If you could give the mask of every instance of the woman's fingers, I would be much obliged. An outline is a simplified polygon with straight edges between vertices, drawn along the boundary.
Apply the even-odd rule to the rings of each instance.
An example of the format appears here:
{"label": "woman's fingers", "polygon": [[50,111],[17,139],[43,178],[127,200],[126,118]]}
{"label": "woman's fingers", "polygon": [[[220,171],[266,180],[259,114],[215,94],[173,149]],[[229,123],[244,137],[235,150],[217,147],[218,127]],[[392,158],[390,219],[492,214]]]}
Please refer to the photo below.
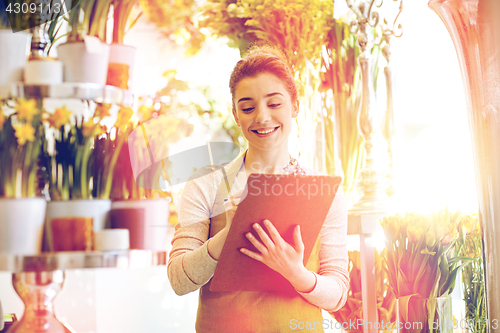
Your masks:
{"label": "woman's fingers", "polygon": [[298,224],[295,228],[294,233],[294,239],[295,249],[299,252],[303,252],[304,250],[304,246],[301,235],[300,227]]}
{"label": "woman's fingers", "polygon": [[273,242],[277,247],[282,248],[283,248],[286,242],[283,239],[280,234],[274,226],[268,219],[264,220],[264,224],[266,227]]}
{"label": "woman's fingers", "polygon": [[274,249],[275,245],[275,244],[273,241],[262,227],[257,223],[256,222],[253,226],[262,241],[266,247],[266,248],[271,250]]}
{"label": "woman's fingers", "polygon": [[249,233],[246,234],[247,239],[254,245],[256,249],[262,253],[262,254],[267,253],[267,248],[257,239],[253,236],[253,234],[249,232]]}
{"label": "woman's fingers", "polygon": [[241,252],[246,255],[252,258],[261,262],[263,262],[263,258],[262,255],[259,254],[251,251],[245,248],[241,248],[240,251]]}

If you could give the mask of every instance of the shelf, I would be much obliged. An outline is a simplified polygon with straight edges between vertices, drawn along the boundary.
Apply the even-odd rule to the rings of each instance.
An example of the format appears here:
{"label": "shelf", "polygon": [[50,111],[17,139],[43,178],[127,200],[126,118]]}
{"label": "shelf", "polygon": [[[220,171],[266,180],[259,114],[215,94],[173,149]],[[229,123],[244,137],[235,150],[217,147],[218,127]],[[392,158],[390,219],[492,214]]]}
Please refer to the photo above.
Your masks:
{"label": "shelf", "polygon": [[153,266],[166,265],[167,257],[166,251],[162,251],[156,252],[148,250],[127,250],[123,251],[94,251],[50,252],[32,256],[19,255],[15,255],[0,253],[0,271],[9,271],[13,273],[28,272],[36,272],[75,269],[94,268],[144,268]]}
{"label": "shelf", "polygon": [[0,85],[0,98],[21,98],[26,97],[38,99],[41,98],[50,98],[69,99],[71,98],[85,100],[94,100],[92,101],[112,104],[118,104],[128,106],[132,106],[134,101],[134,96],[130,91],[112,86],[103,86],[91,83],[66,83],[51,85],[25,85],[22,83],[12,83],[5,85]]}

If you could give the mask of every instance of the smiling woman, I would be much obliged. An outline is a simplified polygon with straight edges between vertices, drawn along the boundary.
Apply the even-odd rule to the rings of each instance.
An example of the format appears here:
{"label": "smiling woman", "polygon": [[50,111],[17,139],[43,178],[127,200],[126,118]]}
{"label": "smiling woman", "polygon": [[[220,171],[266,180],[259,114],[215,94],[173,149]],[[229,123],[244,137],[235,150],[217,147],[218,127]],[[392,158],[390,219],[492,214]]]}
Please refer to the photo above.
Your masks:
{"label": "smiling woman", "polygon": [[[297,328],[291,322],[323,322],[321,310],[335,311],[342,307],[346,301],[349,282],[347,267],[347,210],[343,192],[339,189],[330,207],[311,255],[304,266],[304,246],[298,225],[294,230],[292,243],[287,243],[266,216],[254,223],[256,237],[249,232],[246,236],[257,252],[241,248],[242,253],[266,265],[283,276],[294,288],[293,292],[237,291],[210,291],[211,280],[238,206],[228,205],[232,201],[239,203],[248,178],[251,173],[284,174],[294,165],[296,171],[305,174],[319,174],[315,171],[299,167],[288,151],[288,137],[291,131],[292,120],[299,112],[296,87],[289,67],[283,55],[273,48],[261,47],[250,51],[246,57],[238,62],[231,76],[230,85],[233,101],[233,115],[249,145],[248,150],[233,161],[219,166],[208,166],[198,171],[185,186],[180,204],[179,219],[172,244],[168,266],[169,280],[175,292],[180,295],[201,289],[196,325],[197,332],[296,332]],[[310,332],[324,332],[323,327],[316,327]],[[226,198],[234,199],[223,205]],[[275,207],[284,210],[288,207]]]}

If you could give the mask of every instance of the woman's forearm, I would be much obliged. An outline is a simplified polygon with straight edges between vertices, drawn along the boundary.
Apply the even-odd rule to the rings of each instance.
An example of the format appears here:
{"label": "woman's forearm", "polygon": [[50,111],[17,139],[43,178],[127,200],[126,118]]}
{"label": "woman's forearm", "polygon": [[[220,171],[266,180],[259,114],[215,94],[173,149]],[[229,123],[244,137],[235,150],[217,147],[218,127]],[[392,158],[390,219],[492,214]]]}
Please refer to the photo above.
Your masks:
{"label": "woman's forearm", "polygon": [[288,279],[291,284],[298,292],[307,293],[311,292],[315,288],[316,284],[316,276],[313,272],[308,270],[302,265],[302,268],[291,275]]}
{"label": "woman's forearm", "polygon": [[208,250],[209,254],[213,259],[218,260],[227,237],[228,232],[227,228],[223,228],[222,230],[208,240]]}

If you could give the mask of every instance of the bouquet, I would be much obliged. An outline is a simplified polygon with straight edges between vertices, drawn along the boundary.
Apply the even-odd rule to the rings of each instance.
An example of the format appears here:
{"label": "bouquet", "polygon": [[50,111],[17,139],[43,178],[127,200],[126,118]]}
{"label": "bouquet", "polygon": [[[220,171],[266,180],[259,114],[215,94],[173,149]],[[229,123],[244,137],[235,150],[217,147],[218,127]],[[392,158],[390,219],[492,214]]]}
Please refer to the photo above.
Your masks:
{"label": "bouquet", "polygon": [[[436,298],[450,295],[454,288],[458,272],[473,259],[460,256],[461,246],[455,246],[459,239],[464,239],[466,233],[464,216],[459,212],[452,214],[446,210],[428,215],[410,213],[383,218],[381,222],[386,237],[387,257],[387,262],[389,273],[389,281],[396,296],[399,300],[399,310],[403,321],[422,323],[421,327],[422,331],[427,332],[433,330],[428,323],[433,323],[441,313]],[[451,307],[448,313],[443,314],[449,318],[443,318],[451,322]]]}
{"label": "bouquet", "polygon": [[[357,324],[359,320],[363,319],[362,308],[362,299],[360,251],[349,251],[349,264],[350,288],[346,303],[343,308],[335,312],[329,313],[334,317],[337,322],[349,324],[355,322],[356,324],[356,331],[363,332],[363,327]],[[375,249],[375,266],[376,294],[378,318],[378,322],[383,322],[384,328],[391,327],[396,318],[396,301],[395,296],[388,282],[388,271],[385,259],[387,250],[383,249],[379,254]],[[347,327],[353,327],[350,325]]]}
{"label": "bouquet", "polygon": [[483,261],[483,257],[482,234],[478,214],[468,215],[463,219],[467,234],[464,240],[456,243],[457,251],[460,249],[460,256],[469,257],[473,259],[469,265],[465,266],[462,272],[462,280],[464,299],[466,307],[465,312],[465,317],[469,331],[475,333],[483,333],[487,331],[485,288]]}
{"label": "bouquet", "polygon": [[0,197],[14,198],[27,197],[33,197],[40,194],[39,187],[39,179],[37,173],[41,151],[40,147],[44,139],[44,130],[42,124],[42,111],[36,100],[20,98],[21,99],[13,99],[0,102],[0,171],[1,175],[0,180]]}

